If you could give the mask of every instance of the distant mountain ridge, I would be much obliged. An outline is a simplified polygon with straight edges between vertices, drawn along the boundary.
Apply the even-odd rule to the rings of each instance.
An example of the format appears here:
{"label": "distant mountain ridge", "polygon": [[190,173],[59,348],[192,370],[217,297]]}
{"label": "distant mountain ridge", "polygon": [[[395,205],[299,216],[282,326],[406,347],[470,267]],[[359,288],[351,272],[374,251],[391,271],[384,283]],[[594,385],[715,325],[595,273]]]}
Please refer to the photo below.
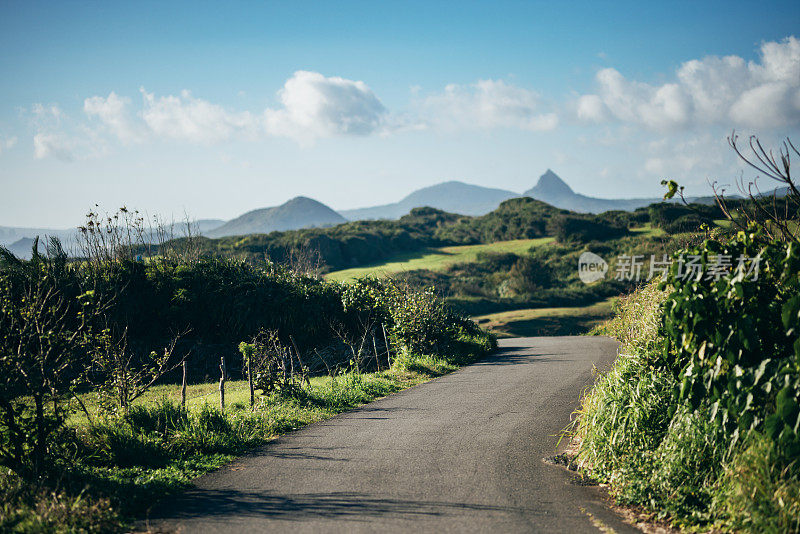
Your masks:
{"label": "distant mountain ridge", "polygon": [[445,211],[465,215],[482,215],[492,211],[498,207],[500,203],[511,198],[520,197],[518,193],[506,190],[494,188],[489,188],[457,181],[448,181],[414,191],[398,202],[379,206],[338,211],[349,220],[380,219],[396,219],[408,213],[411,209],[419,207],[431,207]]}
{"label": "distant mountain ridge", "polygon": [[250,211],[215,228],[203,234],[212,238],[229,236],[253,234],[263,234],[275,231],[284,231],[305,228],[330,226],[347,222],[344,217],[326,205],[307,197],[298,196],[279,206],[258,209]]}
{"label": "distant mountain ridge", "polygon": [[598,213],[615,210],[631,211],[663,200],[659,198],[604,199],[575,193],[564,180],[548,168],[534,187],[524,192],[523,195],[545,202],[558,208],[579,212]]}

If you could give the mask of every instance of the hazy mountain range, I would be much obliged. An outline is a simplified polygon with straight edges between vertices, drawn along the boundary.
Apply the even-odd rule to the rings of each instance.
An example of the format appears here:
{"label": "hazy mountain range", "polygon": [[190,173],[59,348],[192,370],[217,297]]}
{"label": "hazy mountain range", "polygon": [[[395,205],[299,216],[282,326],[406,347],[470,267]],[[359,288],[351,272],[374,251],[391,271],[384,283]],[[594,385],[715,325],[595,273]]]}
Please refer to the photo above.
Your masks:
{"label": "hazy mountain range", "polygon": [[[556,173],[548,169],[539,179],[535,186],[521,194],[513,191],[486,187],[455,181],[450,181],[417,190],[395,203],[378,206],[336,211],[322,203],[307,197],[296,197],[279,206],[258,209],[247,212],[229,221],[214,219],[201,219],[193,222],[194,228],[201,234],[212,238],[305,228],[330,226],[354,220],[379,219],[397,219],[416,207],[429,206],[449,212],[467,215],[483,215],[494,210],[505,200],[522,196],[528,196],[560,208],[580,212],[598,213],[611,210],[623,210],[628,211],[660,201],[660,198],[610,199],[592,197],[576,193]],[[15,253],[26,249],[26,255],[30,253],[31,239],[37,236],[53,235],[60,238],[66,243],[73,243],[77,234],[75,229],[60,229],[0,227],[0,245],[12,248]],[[176,235],[182,235],[181,225],[176,225]]]}
{"label": "hazy mountain range", "polygon": [[519,193],[501,189],[489,188],[456,181],[449,181],[417,190],[395,203],[372,207],[347,210],[340,210],[341,215],[350,220],[379,219],[395,219],[407,214],[412,208],[427,206],[453,213],[468,215],[481,215],[491,212],[502,202],[511,198],[520,197]]}

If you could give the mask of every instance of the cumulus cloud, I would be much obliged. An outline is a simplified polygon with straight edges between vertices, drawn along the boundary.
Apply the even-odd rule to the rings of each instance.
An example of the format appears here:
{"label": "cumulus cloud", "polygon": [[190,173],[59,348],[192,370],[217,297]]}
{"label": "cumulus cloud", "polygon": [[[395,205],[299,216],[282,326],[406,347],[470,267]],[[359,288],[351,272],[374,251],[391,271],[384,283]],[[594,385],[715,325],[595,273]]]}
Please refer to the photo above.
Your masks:
{"label": "cumulus cloud", "polygon": [[677,69],[674,81],[659,86],[628,79],[612,67],[597,72],[597,94],[582,95],[576,102],[577,117],[586,121],[600,122],[612,119],[623,122],[637,124],[656,130],[669,130],[698,125],[717,124],[734,127],[759,128],[773,128],[800,125],[800,39],[789,37],[779,42],[765,42],[760,47],[759,60],[748,62],[737,56],[716,57],[712,56],[685,62]]}
{"label": "cumulus cloud", "polygon": [[439,128],[447,130],[463,130],[505,128],[517,128],[525,130],[538,131],[553,130],[558,124],[558,116],[554,113],[539,113],[540,98],[535,92],[509,84],[501,80],[480,80],[473,84],[465,85],[449,84],[443,92],[429,96],[422,101],[423,120]]}
{"label": "cumulus cloud", "polygon": [[297,71],[284,85],[277,95],[283,107],[278,109],[267,109],[264,114],[265,128],[268,134],[293,138],[302,141],[309,141],[319,137],[328,137],[338,135],[366,135],[377,132],[385,125],[386,109],[374,93],[364,82],[350,80],[339,77],[326,77],[320,73],[304,71]]}
{"label": "cumulus cloud", "polygon": [[412,89],[419,105],[405,114],[390,113],[366,83],[308,71],[296,71],[277,93],[279,105],[259,112],[230,110],[216,103],[197,97],[185,90],[178,95],[158,95],[141,88],[141,109],[133,111],[131,99],[112,91],[107,96],[95,95],[83,100],[83,111],[89,122],[61,121],[66,117],[57,105],[36,104],[31,109],[36,132],[34,143],[35,158],[55,157],[67,161],[77,153],[80,158],[105,153],[113,139],[125,145],[167,139],[191,143],[211,144],[241,137],[253,140],[274,136],[291,138],[302,144],[310,144],[321,137],[383,135],[394,132],[424,129],[430,127],[453,131],[510,128],[534,131],[551,130],[558,125],[556,113],[540,111],[541,103],[537,93],[497,80],[482,80],[470,85],[449,85],[441,92],[424,97],[419,86]]}
{"label": "cumulus cloud", "polygon": [[156,136],[207,144],[227,139],[236,133],[253,133],[257,128],[257,122],[250,112],[230,112],[221,106],[202,99],[193,97],[189,91],[182,91],[179,97],[171,95],[156,98],[153,93],[148,93],[142,87],[141,92],[144,99],[144,105],[141,116],[147,126]]}
{"label": "cumulus cloud", "polygon": [[121,97],[112,90],[107,97],[95,96],[85,99],[84,104],[84,112],[91,118],[97,118],[105,128],[125,144],[140,141],[144,135],[141,126],[134,122],[129,112],[130,99],[126,97]]}

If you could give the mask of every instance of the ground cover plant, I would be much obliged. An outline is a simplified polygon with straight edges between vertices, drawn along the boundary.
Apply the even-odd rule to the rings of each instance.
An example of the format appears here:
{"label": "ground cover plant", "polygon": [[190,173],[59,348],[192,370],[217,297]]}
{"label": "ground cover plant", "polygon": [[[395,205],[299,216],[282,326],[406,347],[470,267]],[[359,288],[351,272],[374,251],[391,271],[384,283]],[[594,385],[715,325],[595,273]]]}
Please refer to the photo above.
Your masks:
{"label": "ground cover plant", "polygon": [[[47,255],[35,251],[29,262],[0,250],[0,368],[4,380],[0,401],[0,500],[0,531],[108,531],[125,529],[130,520],[145,513],[154,500],[186,487],[190,480],[274,436],[439,375],[485,355],[495,347],[494,338],[444,304],[431,289],[417,289],[397,281],[366,278],[351,284],[328,282],[271,263],[260,267],[239,260],[162,253],[141,258],[142,248],[131,242],[96,248],[102,255],[70,261],[54,241]],[[190,399],[217,378],[229,390],[226,398]],[[186,403],[160,396],[167,391],[178,392],[181,364],[187,369]]]}

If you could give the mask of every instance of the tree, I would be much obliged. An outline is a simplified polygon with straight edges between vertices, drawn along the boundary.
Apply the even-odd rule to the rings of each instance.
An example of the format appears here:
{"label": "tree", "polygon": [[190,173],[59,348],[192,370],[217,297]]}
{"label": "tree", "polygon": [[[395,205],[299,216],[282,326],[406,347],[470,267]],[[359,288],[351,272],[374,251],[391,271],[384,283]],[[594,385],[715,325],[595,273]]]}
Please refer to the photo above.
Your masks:
{"label": "tree", "polygon": [[67,257],[58,241],[54,239],[48,244],[46,257],[38,253],[38,237],[33,244],[33,258],[29,261],[19,260],[5,248],[0,247],[0,463],[23,477],[32,478],[42,474],[53,451],[51,436],[62,427],[65,418],[64,401],[83,380],[92,344],[92,325],[103,306],[96,301],[95,292],[85,287],[81,279],[67,263]]}

